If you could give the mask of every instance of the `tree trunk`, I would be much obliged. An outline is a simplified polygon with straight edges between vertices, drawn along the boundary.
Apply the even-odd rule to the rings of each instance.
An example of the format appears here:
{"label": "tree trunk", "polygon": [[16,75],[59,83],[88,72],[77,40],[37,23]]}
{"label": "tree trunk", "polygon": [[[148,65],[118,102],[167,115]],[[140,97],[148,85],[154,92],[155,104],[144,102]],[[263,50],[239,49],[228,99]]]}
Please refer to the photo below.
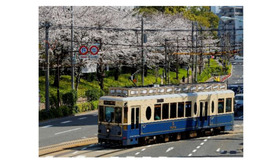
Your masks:
{"label": "tree trunk", "polygon": [[77,67],[77,73],[76,77],[75,90],[78,91],[78,88],[80,80],[81,71],[81,67],[79,67],[81,66]]}

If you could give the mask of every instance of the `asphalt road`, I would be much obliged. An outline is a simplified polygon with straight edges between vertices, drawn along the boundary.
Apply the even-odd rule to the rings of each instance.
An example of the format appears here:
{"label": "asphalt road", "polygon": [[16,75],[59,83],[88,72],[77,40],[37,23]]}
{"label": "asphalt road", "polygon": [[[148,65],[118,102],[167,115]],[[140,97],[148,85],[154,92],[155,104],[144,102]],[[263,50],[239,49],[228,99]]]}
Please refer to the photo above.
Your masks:
{"label": "asphalt road", "polygon": [[228,82],[228,84],[243,84],[243,60],[233,60],[231,61],[233,69],[232,72],[232,76],[227,80]]}
{"label": "asphalt road", "polygon": [[127,157],[125,158],[134,157],[192,157],[243,157],[243,118],[236,116],[234,124],[234,131],[226,132],[218,135],[212,136],[207,136],[177,141],[170,141],[172,142],[154,144],[142,146],[136,146],[124,148],[120,147],[115,147],[109,146],[105,147],[97,144],[94,144],[86,146],[68,149],[58,153],[49,154],[45,157],[122,157],[120,158]]}
{"label": "asphalt road", "polygon": [[85,138],[96,137],[97,135],[98,128],[97,123],[98,120],[97,111],[92,111],[85,114],[82,114],[74,116],[63,118],[47,121],[39,124],[39,147],[42,147],[69,141],[81,139]]}
{"label": "asphalt road", "polygon": [[146,146],[141,147],[135,150],[114,156],[121,157],[131,157],[129,156],[136,157],[243,157],[243,121],[238,119],[235,123],[235,131],[230,133],[217,135],[213,136],[208,136],[177,141]]}

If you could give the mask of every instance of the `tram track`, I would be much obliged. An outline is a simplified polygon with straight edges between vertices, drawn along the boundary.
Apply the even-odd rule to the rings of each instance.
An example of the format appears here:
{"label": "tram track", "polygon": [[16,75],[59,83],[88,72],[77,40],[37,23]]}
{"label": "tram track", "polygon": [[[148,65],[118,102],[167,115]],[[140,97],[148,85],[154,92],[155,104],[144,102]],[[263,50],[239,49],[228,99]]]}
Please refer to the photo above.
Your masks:
{"label": "tram track", "polygon": [[[120,147],[108,145],[102,145],[98,144],[98,139],[97,137],[93,137],[91,138],[83,139],[72,141],[62,143],[54,145],[39,148],[39,157],[51,156],[54,157],[73,157],[82,156],[86,155],[90,157],[113,157],[124,151],[131,151],[139,149],[139,147],[143,147],[144,146],[124,147]],[[220,134],[218,135],[222,137],[226,136],[230,136],[242,133],[238,131],[229,131],[231,132],[225,132],[224,134]],[[163,143],[159,143],[158,145],[162,144]]]}
{"label": "tram track", "polygon": [[78,140],[70,141],[58,144],[48,146],[39,148],[39,157],[47,155],[53,153],[65,150],[66,149],[77,147],[79,147],[93,144],[97,144],[98,143],[98,139],[97,137],[93,137],[91,138],[82,139]]}

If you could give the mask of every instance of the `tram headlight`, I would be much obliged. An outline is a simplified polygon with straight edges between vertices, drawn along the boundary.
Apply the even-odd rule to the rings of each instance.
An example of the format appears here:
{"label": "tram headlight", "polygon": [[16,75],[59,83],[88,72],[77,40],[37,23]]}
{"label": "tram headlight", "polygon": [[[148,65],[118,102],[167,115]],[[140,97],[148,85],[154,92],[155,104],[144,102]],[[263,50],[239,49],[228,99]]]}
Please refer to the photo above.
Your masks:
{"label": "tram headlight", "polygon": [[127,130],[127,125],[124,125],[123,128],[123,130]]}

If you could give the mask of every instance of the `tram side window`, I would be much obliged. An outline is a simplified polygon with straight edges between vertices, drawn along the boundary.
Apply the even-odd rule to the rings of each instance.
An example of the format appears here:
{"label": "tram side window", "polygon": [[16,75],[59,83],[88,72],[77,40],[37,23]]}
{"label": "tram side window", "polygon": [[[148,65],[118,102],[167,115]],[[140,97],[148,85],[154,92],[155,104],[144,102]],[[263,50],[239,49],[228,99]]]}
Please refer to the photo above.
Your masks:
{"label": "tram side window", "polygon": [[123,123],[127,123],[127,119],[128,107],[124,107],[124,118]]}
{"label": "tram side window", "polygon": [[139,128],[139,108],[136,108],[136,129]]}
{"label": "tram side window", "polygon": [[132,108],[131,111],[131,129],[134,129],[134,118],[135,112],[135,108]]}
{"label": "tram side window", "polygon": [[154,107],[154,120],[161,120],[161,105],[159,104],[155,104]]}
{"label": "tram side window", "polygon": [[218,113],[224,113],[224,99],[218,99]]}
{"label": "tram side window", "polygon": [[179,102],[178,105],[178,117],[183,117],[184,115],[184,102]]}
{"label": "tram side window", "polygon": [[122,108],[118,107],[116,107],[115,110],[115,122],[117,123],[121,123],[122,121]]}
{"label": "tram side window", "polygon": [[191,101],[187,101],[186,103],[185,101],[185,116],[187,117],[191,117],[191,104],[192,106]]}
{"label": "tram side window", "polygon": [[177,113],[176,110],[177,112],[176,105],[177,107],[176,103],[171,103],[170,106],[170,110],[171,114],[170,112],[170,118],[176,118],[177,117]]}
{"label": "tram side window", "polygon": [[170,104],[166,103],[164,104],[163,105],[163,110],[162,115],[162,119],[168,119],[169,117],[169,105]]}
{"label": "tram side window", "polygon": [[232,98],[227,98],[226,101],[226,112],[231,112],[232,110]]}
{"label": "tram side window", "polygon": [[102,106],[97,107],[99,108],[99,113],[98,114],[100,123],[101,122],[105,121],[104,120],[104,107]]}

